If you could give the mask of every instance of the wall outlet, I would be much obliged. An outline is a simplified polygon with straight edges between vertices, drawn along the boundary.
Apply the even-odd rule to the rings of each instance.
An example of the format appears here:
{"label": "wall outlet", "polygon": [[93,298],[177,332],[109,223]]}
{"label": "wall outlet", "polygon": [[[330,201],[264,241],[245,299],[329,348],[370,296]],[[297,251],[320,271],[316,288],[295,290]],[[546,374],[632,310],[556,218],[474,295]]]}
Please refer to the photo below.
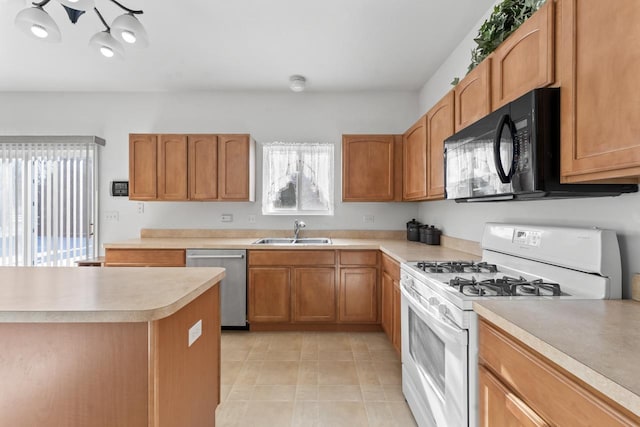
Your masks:
{"label": "wall outlet", "polygon": [[143,214],[144,212],[144,203],[140,202],[138,203],[137,204],[137,213],[139,214]]}
{"label": "wall outlet", "polygon": [[118,222],[119,220],[119,212],[117,211],[106,211],[104,214],[104,218],[105,222]]}
{"label": "wall outlet", "polygon": [[374,215],[368,214],[363,216],[363,221],[364,223],[373,224],[375,219]]}
{"label": "wall outlet", "polygon": [[220,219],[222,223],[223,222],[233,222],[233,215],[231,214],[222,214]]}
{"label": "wall outlet", "polygon": [[256,215],[248,215],[248,222],[252,224],[256,223]]}
{"label": "wall outlet", "polygon": [[194,342],[202,335],[202,320],[198,320],[190,329],[189,327],[188,336],[188,347],[191,347]]}

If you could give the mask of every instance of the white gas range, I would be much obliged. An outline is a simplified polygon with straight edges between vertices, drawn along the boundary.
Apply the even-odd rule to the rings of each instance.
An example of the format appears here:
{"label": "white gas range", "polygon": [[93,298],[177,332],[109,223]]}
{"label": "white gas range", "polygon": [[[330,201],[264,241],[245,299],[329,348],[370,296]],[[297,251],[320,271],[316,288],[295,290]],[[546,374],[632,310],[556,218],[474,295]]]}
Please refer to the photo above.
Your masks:
{"label": "white gas range", "polygon": [[615,232],[609,230],[493,223],[486,223],[482,240],[482,262],[460,260],[443,262],[419,261],[403,263],[401,267],[401,284],[403,391],[416,420],[420,426],[477,426],[477,347],[477,318],[472,309],[473,301],[488,298],[513,299],[621,299],[621,268],[618,242]]}

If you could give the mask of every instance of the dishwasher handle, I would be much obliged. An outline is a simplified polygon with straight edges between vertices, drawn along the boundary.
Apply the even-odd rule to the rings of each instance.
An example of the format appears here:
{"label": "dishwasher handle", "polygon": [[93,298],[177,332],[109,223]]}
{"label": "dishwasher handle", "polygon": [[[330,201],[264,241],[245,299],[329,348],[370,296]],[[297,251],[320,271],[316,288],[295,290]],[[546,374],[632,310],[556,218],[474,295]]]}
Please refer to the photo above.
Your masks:
{"label": "dishwasher handle", "polygon": [[240,255],[187,255],[187,259],[242,259],[246,256],[242,254],[238,254]]}

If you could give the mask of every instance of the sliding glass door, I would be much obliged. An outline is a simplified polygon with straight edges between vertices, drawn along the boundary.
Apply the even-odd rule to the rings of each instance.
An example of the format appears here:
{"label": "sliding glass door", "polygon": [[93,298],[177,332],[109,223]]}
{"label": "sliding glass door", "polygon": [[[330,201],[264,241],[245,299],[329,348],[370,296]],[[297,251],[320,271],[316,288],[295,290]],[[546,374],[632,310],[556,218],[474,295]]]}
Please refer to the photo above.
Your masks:
{"label": "sliding glass door", "polygon": [[29,266],[71,266],[75,261],[96,256],[96,238],[98,145],[102,140],[92,137],[0,137],[0,265]]}

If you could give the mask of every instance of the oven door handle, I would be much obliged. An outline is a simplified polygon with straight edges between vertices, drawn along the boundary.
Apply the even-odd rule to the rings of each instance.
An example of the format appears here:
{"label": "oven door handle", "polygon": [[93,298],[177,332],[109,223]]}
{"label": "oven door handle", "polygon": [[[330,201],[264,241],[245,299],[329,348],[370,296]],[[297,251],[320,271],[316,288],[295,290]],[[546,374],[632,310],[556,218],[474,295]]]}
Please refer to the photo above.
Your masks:
{"label": "oven door handle", "polygon": [[413,310],[416,311],[420,318],[421,318],[427,322],[429,327],[444,341],[466,346],[468,345],[468,340],[467,331],[460,328],[456,325],[451,324],[448,318],[446,321],[432,314],[427,310],[422,307],[421,303],[416,300],[402,285],[401,290],[402,296],[410,302]]}

